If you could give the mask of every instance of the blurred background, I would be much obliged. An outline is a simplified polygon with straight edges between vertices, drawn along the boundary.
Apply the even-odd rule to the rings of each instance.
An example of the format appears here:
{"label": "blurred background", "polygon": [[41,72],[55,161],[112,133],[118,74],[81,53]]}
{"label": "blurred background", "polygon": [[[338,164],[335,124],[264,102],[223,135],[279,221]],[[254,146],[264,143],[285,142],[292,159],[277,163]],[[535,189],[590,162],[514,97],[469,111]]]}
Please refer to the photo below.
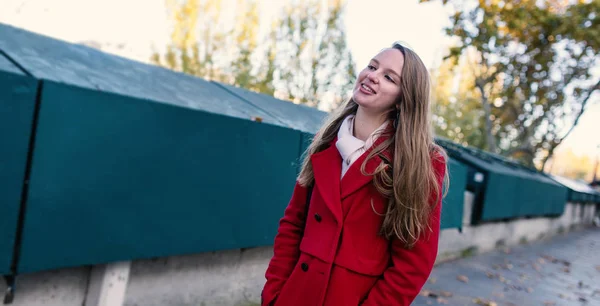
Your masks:
{"label": "blurred background", "polygon": [[70,42],[89,46],[120,56],[240,87],[329,111],[348,98],[355,76],[379,50],[398,40],[416,51],[430,70],[433,83],[434,123],[437,135],[461,144],[479,148],[511,158],[529,166],[554,174],[589,182],[600,177],[598,162],[600,155],[600,55],[599,1],[567,0],[524,1],[410,0],[314,0],[252,1],[230,0],[2,0],[0,22]]}

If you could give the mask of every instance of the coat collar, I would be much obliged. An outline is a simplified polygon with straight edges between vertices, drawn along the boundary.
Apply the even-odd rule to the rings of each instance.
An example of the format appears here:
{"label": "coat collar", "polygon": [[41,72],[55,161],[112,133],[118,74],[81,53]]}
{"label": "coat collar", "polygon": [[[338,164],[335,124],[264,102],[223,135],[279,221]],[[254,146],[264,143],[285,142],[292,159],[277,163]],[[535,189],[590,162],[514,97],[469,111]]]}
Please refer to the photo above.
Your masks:
{"label": "coat collar", "polygon": [[342,221],[342,211],[340,193],[340,185],[341,167],[342,159],[335,145],[330,144],[328,148],[320,152],[315,153],[310,157],[311,159],[315,183],[319,188],[318,189],[326,205],[327,205],[334,216],[339,225]]}
{"label": "coat collar", "polygon": [[[341,199],[344,199],[365,185],[371,182],[373,178],[371,174],[375,171],[377,167],[382,161],[381,155],[374,155],[365,165],[365,176],[361,170],[362,165],[371,151],[381,144],[381,143],[390,138],[387,135],[392,132],[392,125],[388,124],[384,131],[385,134],[379,137],[374,141],[373,145],[366,150],[349,168],[341,181]],[[382,153],[389,161],[391,158],[391,154],[387,151]]]}
{"label": "coat collar", "polygon": [[[377,138],[371,147],[364,152],[350,167],[344,176],[340,181],[342,166],[342,158],[336,146],[337,137],[331,142],[328,148],[320,152],[311,155],[311,160],[315,182],[318,186],[324,201],[331,211],[338,222],[342,222],[342,208],[341,201],[368,183],[373,179],[373,175],[363,175],[361,168],[363,163],[371,151],[385,140],[389,138],[389,134],[393,131],[392,125],[388,124],[383,135]],[[368,174],[373,173],[382,160],[380,156],[376,155],[367,162],[365,169]],[[385,157],[390,159],[392,155],[388,152],[384,152]]]}

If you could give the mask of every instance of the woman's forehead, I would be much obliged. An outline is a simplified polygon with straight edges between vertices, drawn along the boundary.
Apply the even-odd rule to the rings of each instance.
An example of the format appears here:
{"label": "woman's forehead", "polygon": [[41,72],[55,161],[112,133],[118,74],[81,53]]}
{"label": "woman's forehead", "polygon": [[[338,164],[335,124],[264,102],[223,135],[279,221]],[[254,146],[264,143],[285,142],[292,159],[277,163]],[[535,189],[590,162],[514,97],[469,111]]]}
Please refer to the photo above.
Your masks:
{"label": "woman's forehead", "polygon": [[379,52],[373,59],[377,61],[383,65],[390,66],[390,68],[396,68],[400,72],[404,63],[404,57],[401,51],[397,49],[393,48],[386,48]]}

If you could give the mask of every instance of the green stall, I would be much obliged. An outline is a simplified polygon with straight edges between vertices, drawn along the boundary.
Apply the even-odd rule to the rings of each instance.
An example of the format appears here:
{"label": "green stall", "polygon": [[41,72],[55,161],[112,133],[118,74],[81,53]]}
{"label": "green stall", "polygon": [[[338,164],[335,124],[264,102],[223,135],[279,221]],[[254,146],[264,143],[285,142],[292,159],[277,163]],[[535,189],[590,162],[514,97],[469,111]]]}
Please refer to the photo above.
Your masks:
{"label": "green stall", "polygon": [[597,191],[585,182],[578,180],[574,180],[566,177],[555,175],[553,175],[550,177],[560,184],[564,185],[568,190],[568,201],[572,203],[595,204],[600,204],[600,192]]}
{"label": "green stall", "polygon": [[299,154],[297,164],[299,169],[302,162],[303,154],[309,145],[314,135],[324,122],[328,114],[315,108],[296,104],[274,98],[274,97],[250,91],[237,87],[229,85],[213,82],[238,97],[264,110],[284,124],[284,126],[300,131],[302,135]]}
{"label": "green stall", "polygon": [[22,273],[115,261],[251,247],[272,244],[278,220],[291,195],[296,172],[295,163],[299,155],[302,132],[289,128],[277,118],[216,84],[186,75],[108,55],[93,49],[67,43],[6,26],[0,26],[0,47],[41,81],[40,104],[27,205],[24,214],[18,271]]}
{"label": "green stall", "polygon": [[462,229],[463,224],[464,202],[464,193],[466,189],[467,175],[467,167],[452,158],[450,158],[447,164],[448,167],[449,183],[447,194],[443,200],[441,218],[442,223],[441,225],[441,229],[454,228]]}
{"label": "green stall", "polygon": [[467,166],[467,190],[472,191],[475,197],[471,222],[475,224],[490,221],[497,221],[528,217],[551,216],[557,216],[563,213],[567,196],[567,189],[562,185],[557,183],[545,174],[518,164],[503,157],[470,147],[465,147],[447,140],[439,141],[447,150],[452,158]]}
{"label": "green stall", "polygon": [[0,274],[10,274],[13,256],[24,184],[33,121],[37,89],[37,81],[27,75],[8,58],[0,52]]}

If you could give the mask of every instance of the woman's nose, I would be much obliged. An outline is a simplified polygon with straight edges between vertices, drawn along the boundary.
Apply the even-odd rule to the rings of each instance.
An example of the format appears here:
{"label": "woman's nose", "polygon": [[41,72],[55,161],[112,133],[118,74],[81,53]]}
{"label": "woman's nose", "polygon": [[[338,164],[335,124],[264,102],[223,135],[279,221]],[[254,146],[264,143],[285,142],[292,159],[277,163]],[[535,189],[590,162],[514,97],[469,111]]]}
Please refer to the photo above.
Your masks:
{"label": "woman's nose", "polygon": [[376,72],[374,71],[370,72],[367,76],[367,77],[370,81],[374,83],[378,83],[378,76]]}

